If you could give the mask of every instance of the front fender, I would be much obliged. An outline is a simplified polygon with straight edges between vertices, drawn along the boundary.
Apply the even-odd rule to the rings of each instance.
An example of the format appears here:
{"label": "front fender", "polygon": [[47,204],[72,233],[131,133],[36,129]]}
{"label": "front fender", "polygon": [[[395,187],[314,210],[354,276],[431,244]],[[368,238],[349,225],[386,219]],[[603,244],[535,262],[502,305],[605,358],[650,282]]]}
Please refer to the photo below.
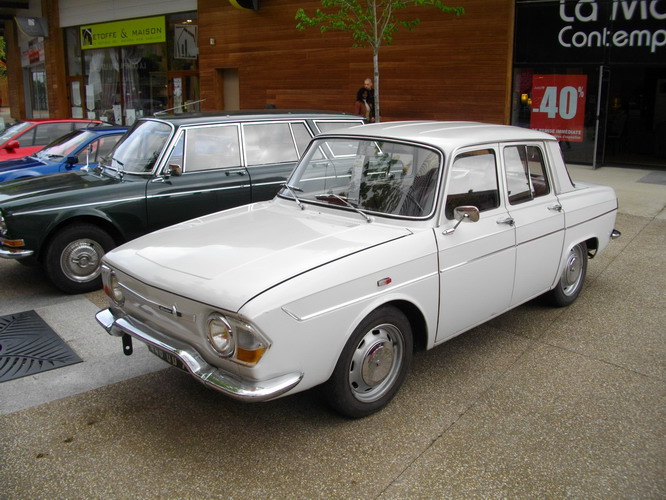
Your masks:
{"label": "front fender", "polygon": [[305,373],[299,388],[311,387],[326,381],[330,376],[345,345],[355,329],[372,311],[386,304],[417,311],[423,318],[419,325],[425,324],[425,331],[414,332],[426,336],[423,343],[432,348],[436,334],[439,296],[437,255],[434,237],[431,231],[424,231],[355,254],[300,275],[257,297],[244,306],[239,313],[258,327],[272,341],[272,346],[262,361],[267,371],[263,376],[294,370]]}

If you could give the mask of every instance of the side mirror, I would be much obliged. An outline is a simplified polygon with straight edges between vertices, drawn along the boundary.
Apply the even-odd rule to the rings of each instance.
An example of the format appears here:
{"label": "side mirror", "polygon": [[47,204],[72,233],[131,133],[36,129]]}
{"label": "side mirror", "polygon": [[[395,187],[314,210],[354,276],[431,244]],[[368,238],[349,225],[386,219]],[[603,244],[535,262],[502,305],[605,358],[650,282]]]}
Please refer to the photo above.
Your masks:
{"label": "side mirror", "polygon": [[181,176],[182,174],[181,166],[176,164],[170,164],[169,163],[168,168],[167,176]]}
{"label": "side mirror", "polygon": [[66,168],[70,169],[74,167],[74,165],[76,165],[78,161],[78,157],[76,156],[67,156],[65,160]]}
{"label": "side mirror", "polygon": [[458,224],[463,221],[478,222],[480,215],[478,208],[474,206],[462,206],[454,208],[454,214],[455,218],[459,221]]}
{"label": "side mirror", "polygon": [[4,149],[9,150],[7,151],[17,149],[21,146],[20,145],[19,141],[15,140],[12,140],[4,146]]}
{"label": "side mirror", "polygon": [[478,208],[474,206],[461,206],[454,209],[454,216],[457,222],[453,228],[446,229],[442,234],[447,235],[452,234],[463,221],[468,222],[478,222],[480,218],[480,214]]}

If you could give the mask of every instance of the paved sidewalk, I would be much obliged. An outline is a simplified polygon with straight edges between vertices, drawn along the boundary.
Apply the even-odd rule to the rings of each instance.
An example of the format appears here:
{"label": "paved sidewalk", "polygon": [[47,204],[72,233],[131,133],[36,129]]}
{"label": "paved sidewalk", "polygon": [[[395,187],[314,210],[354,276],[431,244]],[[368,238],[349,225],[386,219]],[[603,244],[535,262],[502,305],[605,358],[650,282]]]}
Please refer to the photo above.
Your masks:
{"label": "paved sidewalk", "polygon": [[382,412],[362,420],[344,420],[329,412],[315,390],[263,404],[242,404],[220,396],[144,352],[125,358],[118,340],[107,336],[93,319],[94,312],[106,303],[101,292],[83,296],[61,296],[36,273],[14,262],[0,262],[0,315],[34,309],[83,357],[84,363],[0,384],[0,499],[250,498],[433,499],[513,498],[666,499],[666,306],[666,185],[662,171],[572,166],[573,180],[611,185],[618,191],[620,210],[616,226],[623,235],[590,263],[586,285],[578,301],[568,308],[553,309],[535,300],[439,347],[417,355],[408,378],[395,400]]}

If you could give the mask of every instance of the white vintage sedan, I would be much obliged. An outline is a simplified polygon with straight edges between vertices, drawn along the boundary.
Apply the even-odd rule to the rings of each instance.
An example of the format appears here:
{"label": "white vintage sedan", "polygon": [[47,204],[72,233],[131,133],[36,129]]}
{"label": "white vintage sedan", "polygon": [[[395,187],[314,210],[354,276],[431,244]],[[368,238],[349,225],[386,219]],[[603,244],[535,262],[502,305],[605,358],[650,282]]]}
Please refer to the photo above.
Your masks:
{"label": "white vintage sedan", "polygon": [[407,374],[414,349],[430,349],[543,293],[557,306],[567,306],[581,293],[588,261],[619,234],[614,228],[618,202],[612,188],[572,183],[554,137],[524,128],[465,122],[386,122],[332,132],[314,138],[289,180],[273,201],[256,203],[198,218],[141,237],[105,254],[103,268],[104,287],[111,305],[96,315],[109,334],[122,337],[125,353],[132,353],[132,338],[146,343],[152,352],[223,394],[246,401],[270,400],[323,384],[331,407],[349,417],[364,417],[382,408],[394,397]]}

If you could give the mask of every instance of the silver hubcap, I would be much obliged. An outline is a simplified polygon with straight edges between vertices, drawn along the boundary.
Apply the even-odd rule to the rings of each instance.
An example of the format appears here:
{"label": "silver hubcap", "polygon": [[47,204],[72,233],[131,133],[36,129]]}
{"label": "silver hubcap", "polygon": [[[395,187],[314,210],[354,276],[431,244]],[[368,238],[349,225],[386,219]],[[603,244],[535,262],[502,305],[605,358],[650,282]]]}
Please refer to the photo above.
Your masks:
{"label": "silver hubcap", "polygon": [[399,374],[403,359],[404,341],[402,334],[398,328],[390,324],[384,324],[376,327],[366,333],[358,344],[350,364],[349,377],[349,383],[353,394],[356,399],[363,402],[371,402],[379,399],[390,390]]}
{"label": "silver hubcap", "polygon": [[103,249],[96,241],[88,239],[82,239],[69,243],[61,255],[60,262],[61,268],[66,277],[71,280],[77,282],[86,282],[95,279],[100,273],[100,266],[101,258],[104,253]]}
{"label": "silver hubcap", "polygon": [[576,292],[582,278],[583,262],[583,258],[582,251],[580,246],[577,246],[572,249],[567,258],[566,266],[562,275],[561,282],[562,290],[565,295],[570,295]]}

